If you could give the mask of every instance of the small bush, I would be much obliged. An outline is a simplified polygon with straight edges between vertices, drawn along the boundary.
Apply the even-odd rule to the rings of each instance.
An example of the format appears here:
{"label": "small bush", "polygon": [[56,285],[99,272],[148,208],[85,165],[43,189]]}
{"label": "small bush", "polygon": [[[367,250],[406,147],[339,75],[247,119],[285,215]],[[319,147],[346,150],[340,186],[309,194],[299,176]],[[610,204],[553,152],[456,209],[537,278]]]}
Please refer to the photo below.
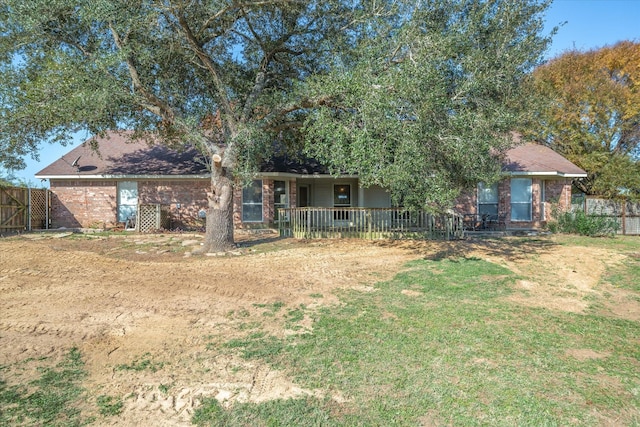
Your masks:
{"label": "small bush", "polygon": [[549,223],[548,227],[551,232],[555,233],[559,232],[564,233],[575,234],[594,237],[599,236],[614,236],[620,228],[616,218],[598,214],[586,214],[582,211],[568,212],[558,212],[558,208],[554,208],[554,216],[557,220]]}

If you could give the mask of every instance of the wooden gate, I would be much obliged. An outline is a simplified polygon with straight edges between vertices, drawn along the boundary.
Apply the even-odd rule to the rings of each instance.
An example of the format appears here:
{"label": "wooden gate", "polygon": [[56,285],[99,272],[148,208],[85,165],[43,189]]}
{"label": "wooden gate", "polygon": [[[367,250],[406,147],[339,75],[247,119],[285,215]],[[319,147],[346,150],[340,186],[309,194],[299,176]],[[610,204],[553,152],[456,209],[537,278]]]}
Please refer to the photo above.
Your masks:
{"label": "wooden gate", "polygon": [[0,232],[21,231],[36,229],[48,229],[50,216],[50,191],[46,189],[35,189],[15,187],[0,187]]}

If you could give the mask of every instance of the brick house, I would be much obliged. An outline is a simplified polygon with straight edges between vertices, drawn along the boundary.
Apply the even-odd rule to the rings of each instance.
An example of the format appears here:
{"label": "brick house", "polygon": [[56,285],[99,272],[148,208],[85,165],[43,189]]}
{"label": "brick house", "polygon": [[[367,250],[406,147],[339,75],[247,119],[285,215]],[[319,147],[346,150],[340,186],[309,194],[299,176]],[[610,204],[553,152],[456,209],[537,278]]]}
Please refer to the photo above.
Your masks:
{"label": "brick house", "polygon": [[[552,205],[556,204],[562,211],[570,208],[571,202],[572,180],[585,178],[587,173],[553,150],[545,146],[532,143],[524,143],[507,151],[503,167],[504,179],[491,185],[479,183],[477,188],[461,196],[456,203],[456,211],[469,215],[475,222],[482,222],[484,218],[499,218],[506,229],[538,229],[544,226],[551,217]],[[475,223],[475,228],[482,225]]]}
{"label": "brick house", "polygon": [[[202,216],[207,206],[207,193],[210,189],[210,177],[204,160],[195,149],[174,150],[162,145],[141,141],[129,142],[130,132],[112,132],[106,137],[88,141],[72,150],[36,174],[36,178],[49,180],[52,193],[52,227],[76,228],[81,227],[111,228],[124,225],[135,213],[140,205],[159,205],[168,212],[169,228],[190,228],[204,226]],[[234,223],[237,228],[269,227],[278,221],[278,208],[313,206],[343,208],[357,207],[380,208],[391,207],[391,195],[381,187],[361,188],[357,176],[331,177],[323,166],[314,161],[300,162],[281,155],[264,164],[256,179],[246,188],[236,187],[234,195]],[[584,172],[558,154],[543,146],[527,144],[511,149],[505,168],[505,179],[493,186],[479,185],[478,189],[461,197],[457,205],[457,212],[468,214],[504,214],[509,228],[535,228],[541,226],[548,217],[548,203],[557,199],[563,207],[569,205],[571,197],[571,179],[587,176]],[[97,142],[98,150],[92,148]]]}

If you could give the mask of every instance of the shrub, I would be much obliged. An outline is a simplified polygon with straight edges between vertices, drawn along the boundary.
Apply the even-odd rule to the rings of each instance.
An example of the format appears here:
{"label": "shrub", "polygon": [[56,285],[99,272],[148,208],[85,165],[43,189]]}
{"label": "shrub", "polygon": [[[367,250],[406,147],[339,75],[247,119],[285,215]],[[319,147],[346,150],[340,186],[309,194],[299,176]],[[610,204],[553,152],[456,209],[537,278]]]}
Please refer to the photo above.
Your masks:
{"label": "shrub", "polygon": [[580,210],[574,211],[561,212],[557,207],[553,207],[553,215],[556,220],[548,224],[549,230],[554,233],[560,232],[563,233],[576,234],[593,237],[600,236],[614,236],[621,227],[615,217],[608,216],[600,214],[587,214]]}

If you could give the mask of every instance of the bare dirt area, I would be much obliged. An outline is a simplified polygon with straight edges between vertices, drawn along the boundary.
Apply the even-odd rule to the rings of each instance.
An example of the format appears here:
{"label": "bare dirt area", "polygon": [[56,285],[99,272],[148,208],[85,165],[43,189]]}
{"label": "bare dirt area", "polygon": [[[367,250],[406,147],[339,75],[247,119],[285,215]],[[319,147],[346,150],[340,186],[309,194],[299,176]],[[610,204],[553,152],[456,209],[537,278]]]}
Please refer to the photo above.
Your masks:
{"label": "bare dirt area", "polygon": [[[602,308],[610,315],[640,321],[640,304],[600,281],[606,267],[622,261],[622,257],[597,248],[582,248],[577,258],[574,247],[555,244],[552,238],[526,241],[521,240],[441,242],[296,241],[267,234],[238,235],[239,250],[229,254],[191,255],[203,239],[200,234],[108,235],[71,235],[67,233],[46,233],[0,239],[0,366],[18,366],[21,361],[38,359],[59,360],[75,345],[81,352],[89,374],[84,384],[93,400],[100,395],[124,398],[123,413],[117,417],[97,417],[97,425],[189,425],[193,411],[203,397],[215,397],[226,405],[246,401],[258,402],[307,394],[324,395],[322,390],[303,390],[279,372],[223,349],[223,343],[259,329],[275,336],[309,332],[314,327],[308,313],[338,302],[339,289],[372,290],[375,282],[393,277],[407,261],[420,258],[439,259],[447,257],[473,256],[501,264],[525,278],[531,276],[534,280],[519,279],[510,300],[514,303],[575,312],[587,310],[589,295],[606,293],[615,304]],[[8,383],[27,382],[28,370],[9,369],[2,374]],[[297,312],[305,314],[291,323]]]}

